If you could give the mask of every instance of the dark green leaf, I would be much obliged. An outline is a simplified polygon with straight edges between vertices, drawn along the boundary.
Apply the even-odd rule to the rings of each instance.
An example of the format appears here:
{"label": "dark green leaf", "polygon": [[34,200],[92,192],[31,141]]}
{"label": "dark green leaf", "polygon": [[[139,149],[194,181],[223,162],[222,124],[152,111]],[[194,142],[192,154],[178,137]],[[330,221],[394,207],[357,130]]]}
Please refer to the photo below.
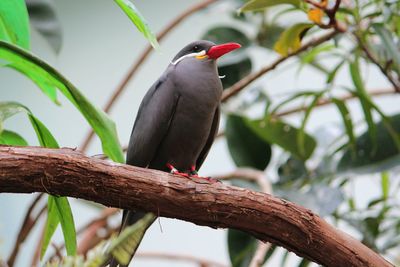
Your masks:
{"label": "dark green leaf", "polygon": [[286,29],[278,25],[272,24],[268,24],[270,25],[265,25],[261,26],[257,35],[257,41],[259,45],[269,49],[273,49],[274,44],[278,41],[280,34]]}
{"label": "dark green leaf", "polygon": [[237,115],[232,114],[227,117],[225,131],[225,135],[227,139],[228,148],[232,158],[237,166],[242,167],[252,167],[260,170],[264,170],[268,164],[270,160],[271,156],[271,149],[270,145],[253,132],[246,124],[244,119]]}
{"label": "dark green leaf", "polygon": [[208,40],[213,42],[217,44],[219,44],[231,42],[236,42],[240,44],[241,44],[242,48],[246,48],[251,45],[251,41],[247,36],[246,34],[236,28],[227,26],[220,26],[209,29],[205,34],[204,33],[201,39]]}
{"label": "dark green leaf", "polygon": [[40,145],[44,147],[51,148],[59,148],[59,146],[57,142],[53,136],[44,124],[33,115],[30,112],[29,117],[29,118],[38,138]]}
{"label": "dark green leaf", "polygon": [[316,142],[313,137],[307,134],[304,135],[304,149],[300,149],[299,145],[297,141],[297,137],[299,134],[300,130],[280,120],[272,119],[267,116],[266,118],[257,120],[246,120],[247,125],[259,136],[267,142],[271,144],[275,144],[281,147],[291,153],[298,158],[304,160],[308,159],[312,154],[316,146]]}
{"label": "dark green leaf", "polygon": [[287,55],[296,51],[301,47],[301,40],[309,29],[314,26],[314,24],[304,23],[298,23],[300,24],[296,24],[291,27],[287,29],[280,35],[279,40],[275,43],[274,48],[274,50],[280,54],[282,56],[287,56]]}
{"label": "dark green leaf", "polygon": [[52,237],[56,230],[59,223],[59,219],[58,212],[55,202],[55,197],[50,195],[48,196],[47,213],[47,217],[45,226],[44,231],[43,241],[40,254],[40,259],[42,260],[44,256],[49,244]]}
{"label": "dark green leaf", "polygon": [[294,5],[292,6],[299,7],[300,5],[300,0],[253,0],[249,1],[239,9],[239,12],[258,11],[269,7],[278,5],[287,4]]}
{"label": "dark green leaf", "polygon": [[76,238],[76,234],[74,221],[71,209],[67,197],[62,197],[48,196],[53,198],[57,209],[58,216],[61,226],[65,242],[66,250],[68,255],[76,255],[77,243]]}
{"label": "dark green leaf", "polygon": [[159,49],[159,45],[156,37],[152,31],[150,29],[146,21],[134,5],[133,3],[132,3],[128,0],[114,0],[134,24],[136,27],[145,37],[150,43],[153,47],[153,48],[157,50]]}
{"label": "dark green leaf", "polygon": [[11,63],[24,73],[28,72],[57,87],[82,113],[93,128],[96,133],[101,139],[104,153],[117,162],[123,162],[124,160],[123,154],[119,142],[114,123],[103,111],[92,105],[86,97],[71,83],[55,69],[37,57],[17,47],[4,42],[0,41],[0,58],[4,59]]}
{"label": "dark green leaf", "polygon": [[219,74],[226,77],[221,79],[222,84],[225,89],[231,86],[250,73],[252,68],[252,62],[248,56],[240,57],[242,56],[234,56],[227,59],[231,59],[225,62],[221,61],[218,65],[218,70]]}
{"label": "dark green leaf", "polygon": [[2,0],[0,3],[0,39],[19,46],[29,50],[30,48],[30,42],[29,21],[28,14],[24,0]]}
{"label": "dark green leaf", "polygon": [[[400,153],[394,140],[391,134],[386,126],[383,120],[375,125],[377,132],[375,143],[380,144],[375,148],[369,137],[368,132],[365,132],[356,139],[356,154],[354,158],[352,155],[351,149],[347,148],[339,162],[338,167],[340,171],[356,170],[362,172],[366,172],[386,170],[399,164],[398,157]],[[388,118],[390,119],[391,125],[398,137],[400,133],[400,114]]]}
{"label": "dark green leaf", "polygon": [[60,23],[57,17],[54,6],[55,6],[54,2],[50,0],[26,0],[30,21],[31,25],[43,36],[50,45],[53,50],[57,53],[60,51],[62,43],[62,35]]}
{"label": "dark green leaf", "polygon": [[28,144],[24,138],[17,133],[12,131],[6,130],[2,130],[4,131],[0,132],[0,144],[6,145],[23,146],[27,146]]}

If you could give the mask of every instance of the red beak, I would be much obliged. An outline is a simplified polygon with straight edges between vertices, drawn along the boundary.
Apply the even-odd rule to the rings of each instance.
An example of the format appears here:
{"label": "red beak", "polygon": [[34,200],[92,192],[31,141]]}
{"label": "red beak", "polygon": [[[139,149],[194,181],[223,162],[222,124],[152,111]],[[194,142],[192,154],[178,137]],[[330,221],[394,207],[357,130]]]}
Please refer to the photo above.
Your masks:
{"label": "red beak", "polygon": [[241,47],[241,45],[237,43],[225,43],[227,44],[222,44],[213,46],[209,49],[206,55],[210,58],[212,59],[216,59],[220,57],[225,54],[230,52]]}

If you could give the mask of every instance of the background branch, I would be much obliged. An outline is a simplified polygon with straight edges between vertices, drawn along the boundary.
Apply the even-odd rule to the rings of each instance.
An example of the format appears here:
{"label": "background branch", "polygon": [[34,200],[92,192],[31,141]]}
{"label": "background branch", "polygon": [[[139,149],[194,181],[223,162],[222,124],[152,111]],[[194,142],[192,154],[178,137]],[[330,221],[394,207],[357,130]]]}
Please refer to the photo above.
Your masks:
{"label": "background branch", "polygon": [[61,195],[86,199],[108,206],[134,210],[139,209],[155,213],[161,216],[189,221],[199,225],[209,226],[215,228],[233,228],[250,234],[262,241],[267,241],[286,248],[300,256],[326,266],[375,266],[383,267],[392,265],[363,244],[333,227],[309,210],[287,201],[262,193],[222,184],[203,184],[163,172],[104,161],[87,157],[80,152],[69,149],[49,149],[37,147],[20,147],[0,146],[0,192],[19,193],[46,192],[56,195]]}

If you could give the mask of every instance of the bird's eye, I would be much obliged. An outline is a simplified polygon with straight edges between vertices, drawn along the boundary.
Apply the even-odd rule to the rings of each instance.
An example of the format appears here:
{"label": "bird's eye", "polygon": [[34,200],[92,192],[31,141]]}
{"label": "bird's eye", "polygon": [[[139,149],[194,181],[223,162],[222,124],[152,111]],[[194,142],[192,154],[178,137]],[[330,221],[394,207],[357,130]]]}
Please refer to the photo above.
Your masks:
{"label": "bird's eye", "polygon": [[194,53],[195,52],[198,52],[202,49],[198,46],[196,44],[193,48]]}

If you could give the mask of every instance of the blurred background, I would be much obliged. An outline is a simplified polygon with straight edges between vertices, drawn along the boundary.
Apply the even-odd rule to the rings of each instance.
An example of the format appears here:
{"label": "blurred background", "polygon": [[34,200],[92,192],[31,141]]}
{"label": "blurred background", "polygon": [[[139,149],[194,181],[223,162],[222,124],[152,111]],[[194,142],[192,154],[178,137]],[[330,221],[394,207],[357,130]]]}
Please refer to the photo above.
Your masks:
{"label": "blurred background", "polygon": [[[400,112],[399,97],[386,75],[364,55],[353,34],[355,26],[367,31],[359,16],[358,21],[342,10],[360,8],[367,1],[357,1],[358,7],[351,1],[342,1],[343,8],[337,19],[346,24],[347,32],[338,35],[314,49],[289,59],[248,86],[239,94],[223,104],[223,116],[220,127],[223,136],[216,140],[200,173],[206,176],[217,176],[231,173],[239,167],[251,167],[257,169],[273,186],[274,194],[305,206],[324,217],[330,222],[363,242],[392,261],[399,260],[400,229],[398,193],[398,151],[381,121],[380,110],[389,117]],[[307,41],[321,36],[328,30],[319,28],[305,4],[297,9],[284,5],[261,11],[238,15],[237,11],[246,1],[213,1],[184,19],[160,42],[160,52],[152,51],[129,82],[109,113],[116,124],[122,146],[126,146],[140,102],[147,90],[162,73],[176,53],[189,42],[200,39],[208,39],[218,42],[232,41],[241,43],[244,48],[219,62],[225,88],[251,73],[258,71],[286,54],[274,46],[282,32],[298,22],[314,25],[304,37]],[[41,20],[31,25],[31,51],[47,61],[64,75],[96,106],[103,107],[149,43],[136,29],[128,18],[113,1],[106,0],[66,1],[29,1],[42,4],[54,15],[47,29],[53,32],[51,44],[38,30]],[[199,266],[192,262],[140,257],[140,254],[155,253],[192,256],[228,266],[247,266],[251,255],[234,262],[234,247],[242,244],[254,252],[258,243],[232,231],[228,247],[228,231],[224,229],[212,229],[173,219],[160,218],[151,226],[139,248],[135,266]],[[16,101],[25,105],[48,127],[62,147],[80,147],[90,128],[83,116],[63,95],[59,93],[60,106],[55,105],[27,78],[10,68],[1,68],[0,73],[0,101]],[[0,258],[8,259],[24,216],[35,195],[0,194]],[[298,130],[305,130],[305,151],[281,144],[280,140],[269,137],[261,138],[242,123],[243,117],[252,119],[300,108],[282,117],[284,123]],[[151,29],[157,34],[175,18],[203,1],[186,0],[160,1],[132,1],[148,22]],[[354,65],[356,53],[364,90],[380,96],[371,98],[380,111],[371,107],[373,122],[367,122],[362,100],[357,96],[346,102],[342,100],[353,92],[358,92],[354,71],[348,70]],[[45,216],[41,217],[23,245],[14,266],[30,266],[42,232]],[[99,216],[102,206],[75,199],[70,200],[77,229]],[[17,132],[31,145],[39,145],[35,134],[25,114],[18,114],[4,122],[4,128]],[[298,266],[302,260],[282,249],[276,249],[265,266]],[[370,22],[381,16],[380,23],[396,12],[390,1],[377,1],[361,12],[382,12],[370,17]],[[379,45],[385,45],[377,30],[364,40],[374,41],[375,48],[389,62],[392,55]],[[95,137],[85,152],[92,156],[103,154],[100,141]],[[378,134],[378,151],[368,137],[368,133],[375,121]],[[338,111],[339,104],[320,105],[321,101],[333,102],[333,97],[345,104],[349,113],[344,115]],[[107,220],[110,227],[117,227],[120,221],[121,212]],[[232,184],[259,189],[255,183],[242,182],[239,176]],[[59,245],[64,240],[59,228],[52,242]],[[348,127],[342,120],[350,115],[353,141]],[[389,28],[393,40],[398,45],[398,34]],[[303,92],[283,107],[280,103]],[[393,126],[398,134],[400,122],[397,118]],[[351,157],[351,146],[356,143],[355,156]],[[54,248],[50,246],[48,255],[54,254]],[[329,18],[325,15],[321,23],[326,23]],[[398,63],[393,59],[389,69]],[[390,70],[397,79],[396,70]],[[400,19],[393,23],[399,27]],[[309,144],[316,141],[316,148]],[[249,139],[258,139],[250,144]]]}

